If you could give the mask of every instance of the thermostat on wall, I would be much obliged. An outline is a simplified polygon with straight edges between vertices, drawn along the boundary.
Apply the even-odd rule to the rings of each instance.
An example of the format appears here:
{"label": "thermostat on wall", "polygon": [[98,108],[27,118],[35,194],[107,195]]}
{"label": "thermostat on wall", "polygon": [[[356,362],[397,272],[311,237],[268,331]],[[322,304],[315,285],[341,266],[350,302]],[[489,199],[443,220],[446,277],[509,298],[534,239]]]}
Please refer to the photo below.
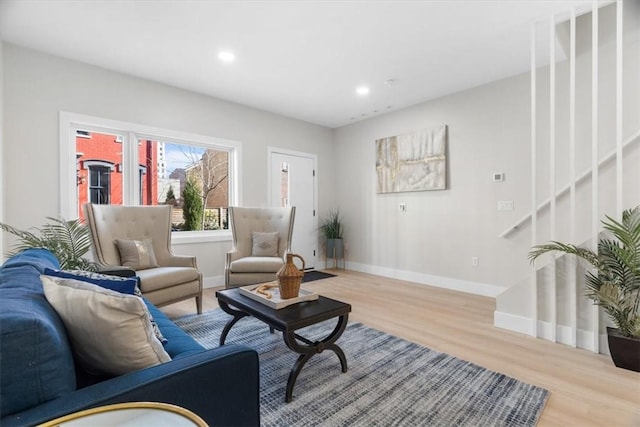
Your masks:
{"label": "thermostat on wall", "polygon": [[496,182],[500,182],[505,180],[505,174],[503,173],[494,173],[493,176],[493,181]]}

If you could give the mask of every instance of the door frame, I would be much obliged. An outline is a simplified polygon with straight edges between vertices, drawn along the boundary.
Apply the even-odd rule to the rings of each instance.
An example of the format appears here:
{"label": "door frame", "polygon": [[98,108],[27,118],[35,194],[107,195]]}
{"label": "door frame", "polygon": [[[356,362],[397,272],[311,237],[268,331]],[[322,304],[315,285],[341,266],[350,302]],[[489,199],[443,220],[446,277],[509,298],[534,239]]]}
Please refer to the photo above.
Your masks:
{"label": "door frame", "polygon": [[[279,154],[309,158],[313,161],[314,178],[313,183],[314,188],[313,205],[314,216],[313,217],[313,222],[315,241],[314,240],[316,256],[315,254],[315,264],[318,263],[319,258],[318,227],[318,166],[317,168],[318,158],[317,154],[310,153],[280,148],[272,146],[267,146],[267,181],[266,183],[267,199],[268,206],[272,206],[271,184],[272,182],[272,170],[271,165],[272,159],[272,155],[276,153]],[[318,269],[317,265],[314,267]]]}

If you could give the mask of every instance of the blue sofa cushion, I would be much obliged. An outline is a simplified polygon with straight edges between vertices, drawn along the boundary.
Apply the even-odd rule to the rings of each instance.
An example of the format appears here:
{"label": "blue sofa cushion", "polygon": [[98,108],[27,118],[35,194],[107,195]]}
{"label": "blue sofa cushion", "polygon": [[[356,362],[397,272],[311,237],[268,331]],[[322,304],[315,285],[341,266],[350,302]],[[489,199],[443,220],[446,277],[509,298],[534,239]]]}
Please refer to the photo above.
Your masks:
{"label": "blue sofa cushion", "polygon": [[28,249],[6,261],[0,269],[0,417],[20,411],[66,394],[76,389],[76,381],[73,356],[63,323],[45,297],[39,276],[43,273],[45,268],[58,269],[59,265],[55,257],[49,251],[42,249]]}
{"label": "blue sofa cushion", "polygon": [[173,360],[204,351],[204,347],[171,321],[165,314],[144,298],[150,313],[154,319],[163,335],[167,340],[164,346],[165,351],[170,355]]}

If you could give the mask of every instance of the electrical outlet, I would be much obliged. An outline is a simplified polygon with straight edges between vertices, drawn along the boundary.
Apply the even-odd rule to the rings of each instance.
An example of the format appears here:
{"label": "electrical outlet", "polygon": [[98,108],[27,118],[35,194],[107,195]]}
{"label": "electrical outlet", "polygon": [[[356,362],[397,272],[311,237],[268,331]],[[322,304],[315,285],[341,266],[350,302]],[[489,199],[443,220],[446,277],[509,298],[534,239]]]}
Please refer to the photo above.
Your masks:
{"label": "electrical outlet", "polygon": [[474,267],[478,267],[479,265],[479,258],[474,256],[474,257],[471,258],[471,265]]}
{"label": "electrical outlet", "polygon": [[406,212],[407,210],[407,205],[404,203],[400,203],[399,207],[401,212]]}

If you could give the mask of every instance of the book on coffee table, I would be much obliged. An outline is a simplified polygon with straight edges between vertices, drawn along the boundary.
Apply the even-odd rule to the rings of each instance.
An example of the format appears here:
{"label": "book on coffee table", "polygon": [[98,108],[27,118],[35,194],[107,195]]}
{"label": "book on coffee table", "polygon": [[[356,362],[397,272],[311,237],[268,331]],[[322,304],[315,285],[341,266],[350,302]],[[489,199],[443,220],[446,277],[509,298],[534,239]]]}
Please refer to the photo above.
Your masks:
{"label": "book on coffee table", "polygon": [[[307,290],[301,288],[298,297],[286,299],[281,298],[279,289],[277,285],[278,281],[239,287],[240,294],[266,305],[274,309],[280,309],[300,302],[317,300],[319,295],[315,292]],[[271,296],[271,298],[267,298],[267,296],[256,292],[256,288],[266,284],[274,284],[276,286],[266,290]]]}

